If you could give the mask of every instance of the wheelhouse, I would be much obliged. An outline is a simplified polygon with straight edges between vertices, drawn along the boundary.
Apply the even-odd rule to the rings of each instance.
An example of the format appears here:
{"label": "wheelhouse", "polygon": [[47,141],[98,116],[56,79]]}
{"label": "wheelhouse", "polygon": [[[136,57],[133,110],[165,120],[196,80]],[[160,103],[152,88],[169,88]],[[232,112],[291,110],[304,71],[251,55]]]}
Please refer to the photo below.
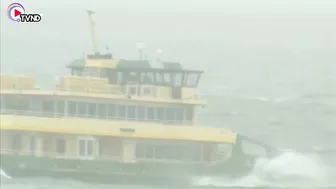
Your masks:
{"label": "wheelhouse", "polygon": [[[175,62],[163,62],[163,68],[152,68],[147,60],[116,60],[112,59],[112,55],[108,54],[104,55],[97,54],[95,55],[88,55],[86,59],[82,59],[76,60],[67,66],[71,71],[71,76],[80,76],[89,77],[108,78],[109,84],[126,85],[130,85],[134,84],[139,85],[148,85],[172,87],[177,87],[196,88],[198,84],[203,71],[191,70],[184,70],[180,64]],[[133,95],[139,95],[135,91]]]}

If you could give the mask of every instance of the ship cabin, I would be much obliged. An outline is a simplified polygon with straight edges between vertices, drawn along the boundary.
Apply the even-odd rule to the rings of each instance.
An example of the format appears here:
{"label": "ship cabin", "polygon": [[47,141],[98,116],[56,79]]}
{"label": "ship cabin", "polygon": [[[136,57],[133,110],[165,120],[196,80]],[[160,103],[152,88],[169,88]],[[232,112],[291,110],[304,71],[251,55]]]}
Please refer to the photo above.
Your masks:
{"label": "ship cabin", "polygon": [[1,154],[10,154],[65,159],[108,160],[110,161],[127,162],[155,161],[162,162],[186,162],[201,163],[217,161],[221,158],[230,156],[232,146],[235,142],[236,135],[227,130],[201,127],[195,123],[195,110],[198,106],[202,106],[206,103],[198,97],[196,89],[203,71],[183,69],[179,63],[169,62],[162,62],[162,68],[153,68],[147,60],[133,60],[113,59],[112,54],[93,54],[72,62],[68,65],[71,75],[59,78],[54,90],[44,90],[36,88],[34,78],[18,76],[1,76]]}

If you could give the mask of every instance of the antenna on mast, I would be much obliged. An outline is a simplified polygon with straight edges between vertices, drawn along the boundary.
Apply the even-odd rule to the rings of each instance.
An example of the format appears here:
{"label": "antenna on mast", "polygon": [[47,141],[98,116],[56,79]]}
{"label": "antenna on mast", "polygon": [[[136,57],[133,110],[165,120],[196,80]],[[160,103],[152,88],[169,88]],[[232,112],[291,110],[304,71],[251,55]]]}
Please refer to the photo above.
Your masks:
{"label": "antenna on mast", "polygon": [[96,12],[89,10],[87,10],[87,12],[89,19],[90,28],[91,32],[91,36],[93,44],[94,52],[95,54],[99,54],[98,48],[97,46],[97,42],[95,34],[95,27],[94,29],[95,24],[92,18],[92,15]]}
{"label": "antenna on mast", "polygon": [[162,50],[160,48],[156,50],[157,56],[157,60],[156,58],[157,63],[159,63],[160,65],[161,61],[161,56]]}
{"label": "antenna on mast", "polygon": [[143,48],[146,46],[142,43],[137,43],[137,49],[139,52],[139,59],[142,60],[143,60]]}

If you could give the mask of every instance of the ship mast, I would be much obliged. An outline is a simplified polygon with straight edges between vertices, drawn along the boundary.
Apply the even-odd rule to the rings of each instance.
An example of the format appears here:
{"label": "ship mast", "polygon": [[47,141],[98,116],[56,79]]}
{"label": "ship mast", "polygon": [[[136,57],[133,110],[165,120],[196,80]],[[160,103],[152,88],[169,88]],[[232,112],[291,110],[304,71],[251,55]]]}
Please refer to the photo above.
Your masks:
{"label": "ship mast", "polygon": [[91,36],[93,45],[94,51],[95,54],[99,54],[98,48],[97,46],[97,42],[95,34],[95,27],[94,29],[95,24],[93,20],[92,15],[96,12],[88,10],[87,11],[89,19],[90,28],[91,32]]}
{"label": "ship mast", "polygon": [[137,43],[137,49],[139,52],[139,60],[143,60],[143,50],[145,46],[143,43]]}

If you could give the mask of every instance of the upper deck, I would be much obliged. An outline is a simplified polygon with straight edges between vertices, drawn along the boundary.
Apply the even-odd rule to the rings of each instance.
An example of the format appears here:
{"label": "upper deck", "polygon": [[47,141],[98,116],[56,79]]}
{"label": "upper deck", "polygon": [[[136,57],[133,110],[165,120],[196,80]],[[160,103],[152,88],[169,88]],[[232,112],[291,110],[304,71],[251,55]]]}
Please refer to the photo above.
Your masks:
{"label": "upper deck", "polygon": [[163,63],[163,68],[152,68],[148,61],[140,60],[114,60],[110,54],[104,55],[96,54],[94,55],[89,55],[85,58],[76,60],[72,62],[67,66],[71,71],[71,76],[65,76],[60,78],[53,90],[49,91],[41,90],[36,87],[34,78],[27,77],[1,76],[1,93],[25,93],[37,95],[45,95],[50,93],[54,94],[67,96],[71,95],[107,99],[125,99],[157,103],[165,103],[202,105],[206,103],[198,97],[196,90],[202,71],[192,70],[184,70],[179,63]]}
{"label": "upper deck", "polygon": [[61,77],[59,81],[55,86],[53,90],[42,90],[36,87],[34,78],[30,77],[14,76],[1,76],[1,110],[23,114],[30,114],[35,111],[36,115],[49,113],[53,116],[59,116],[98,117],[115,119],[139,121],[143,120],[174,124],[193,125],[196,119],[194,119],[196,106],[205,104],[205,102],[199,99],[196,92],[196,88],[201,75],[203,71],[187,70],[182,69],[181,65],[177,63],[164,63],[162,68],[152,68],[148,61],[141,60],[137,61],[111,59],[113,57],[109,54],[105,55],[95,54],[80,60],[76,60],[67,66],[71,72],[70,76]]}
{"label": "upper deck", "polygon": [[130,96],[137,98],[141,97],[162,100],[166,100],[168,104],[170,102],[179,103],[204,104],[205,102],[199,99],[196,89],[203,71],[193,70],[185,70],[179,63],[169,62],[162,62],[163,68],[153,68],[147,60],[135,60],[113,59],[111,54],[95,54],[93,55],[89,55],[85,58],[75,60],[67,66],[71,71],[71,77],[63,78],[64,82],[72,82],[73,85],[76,77],[77,83],[81,82],[77,79],[82,77],[83,81],[87,77],[97,78],[101,79],[102,92]]}

